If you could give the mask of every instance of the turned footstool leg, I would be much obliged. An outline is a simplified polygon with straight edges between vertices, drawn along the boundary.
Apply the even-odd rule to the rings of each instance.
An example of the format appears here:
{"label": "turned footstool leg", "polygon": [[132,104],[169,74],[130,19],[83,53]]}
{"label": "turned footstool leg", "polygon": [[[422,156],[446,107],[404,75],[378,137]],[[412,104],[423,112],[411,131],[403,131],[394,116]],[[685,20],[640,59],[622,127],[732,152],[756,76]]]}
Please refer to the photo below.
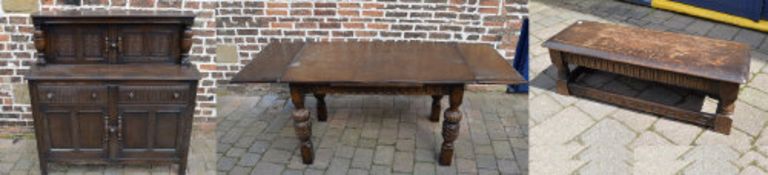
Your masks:
{"label": "turned footstool leg", "polygon": [[459,107],[461,105],[463,96],[463,86],[461,87],[452,88],[450,95],[450,104],[449,108],[445,110],[442,134],[444,141],[442,145],[440,154],[439,159],[439,164],[442,165],[447,166],[451,165],[453,157],[454,149],[454,142],[457,138],[459,134],[459,123],[462,118],[461,110],[460,112]]}
{"label": "turned footstool leg", "polygon": [[434,122],[438,122],[440,117],[441,107],[441,106],[440,102],[443,96],[441,95],[433,95],[432,98],[433,99],[432,104],[430,117],[430,121]]}
{"label": "turned footstool leg", "polygon": [[728,135],[730,133],[732,122],[731,116],[735,110],[735,104],[738,94],[738,84],[726,83],[721,83],[719,93],[719,101],[717,107],[716,113],[717,113],[713,122],[713,129],[714,131]]}
{"label": "turned footstool leg", "polygon": [[327,121],[327,109],[325,101],[325,94],[320,94],[316,93],[314,95],[317,101],[317,113],[318,120],[322,122]]}
{"label": "turned footstool leg", "polygon": [[311,139],[311,122],[309,112],[304,106],[304,95],[301,90],[297,88],[291,87],[290,89],[292,103],[294,104],[295,108],[291,116],[294,121],[294,125],[295,131],[297,136],[300,141],[300,147],[303,163],[308,164],[312,164],[314,158],[313,145]]}

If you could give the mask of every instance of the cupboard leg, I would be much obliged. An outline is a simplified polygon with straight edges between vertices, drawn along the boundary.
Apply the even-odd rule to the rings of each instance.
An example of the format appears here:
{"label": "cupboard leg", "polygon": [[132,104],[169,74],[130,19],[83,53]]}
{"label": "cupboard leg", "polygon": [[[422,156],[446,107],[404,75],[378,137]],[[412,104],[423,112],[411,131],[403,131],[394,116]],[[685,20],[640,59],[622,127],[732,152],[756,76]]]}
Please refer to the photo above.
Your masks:
{"label": "cupboard leg", "polygon": [[461,110],[460,112],[459,107],[461,105],[463,96],[463,87],[461,88],[452,88],[450,96],[450,107],[445,111],[444,118],[442,134],[444,141],[442,145],[440,154],[439,159],[439,164],[445,166],[450,166],[452,162],[454,150],[454,142],[457,138],[459,133],[459,123],[462,118]]}
{"label": "cupboard leg", "polygon": [[48,173],[48,161],[41,159],[40,160],[39,164],[40,168],[40,171],[42,175],[47,175]]}
{"label": "cupboard leg", "polygon": [[294,121],[294,128],[297,136],[300,141],[300,148],[302,156],[303,163],[308,164],[312,164],[314,158],[313,145],[311,139],[311,122],[309,112],[304,106],[304,95],[299,88],[291,87],[291,98],[294,105],[295,109],[292,114],[292,117]]}
{"label": "cupboard leg", "polygon": [[180,175],[186,175],[187,163],[186,159],[182,160],[179,164],[178,170],[177,174]]}

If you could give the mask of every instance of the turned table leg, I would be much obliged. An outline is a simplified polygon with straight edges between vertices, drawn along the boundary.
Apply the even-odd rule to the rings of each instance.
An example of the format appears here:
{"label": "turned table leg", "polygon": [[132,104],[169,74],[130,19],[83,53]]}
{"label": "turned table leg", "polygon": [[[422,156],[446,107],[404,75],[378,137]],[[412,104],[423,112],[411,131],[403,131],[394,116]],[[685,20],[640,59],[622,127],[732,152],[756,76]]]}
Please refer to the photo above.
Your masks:
{"label": "turned table leg", "polygon": [[443,96],[441,95],[433,95],[432,98],[433,99],[432,104],[430,117],[430,121],[434,122],[438,122],[440,117],[441,107],[441,106],[440,102]]}
{"label": "turned table leg", "polygon": [[444,141],[442,145],[440,154],[439,159],[439,164],[447,166],[451,165],[452,160],[454,151],[454,142],[457,138],[459,133],[459,123],[462,118],[461,110],[460,112],[459,107],[461,105],[463,97],[463,86],[451,88],[450,97],[449,95],[450,104],[449,108],[445,110],[442,134]]}
{"label": "turned table leg", "polygon": [[566,95],[570,95],[569,89],[568,89],[567,85],[569,78],[570,74],[570,70],[566,61],[563,59],[562,52],[553,50],[550,50],[550,57],[553,64],[557,70],[556,85],[556,90],[559,94]]}
{"label": "turned table leg", "polygon": [[325,94],[321,94],[315,93],[314,95],[317,101],[317,113],[318,120],[322,122],[327,121],[327,109],[325,101]]}
{"label": "turned table leg", "polygon": [[292,117],[294,121],[294,125],[295,131],[297,136],[300,141],[300,147],[303,163],[308,164],[313,163],[314,155],[313,149],[313,145],[311,139],[311,122],[309,112],[304,106],[304,95],[300,88],[294,87],[290,87],[291,100],[295,107],[295,109],[292,114]]}
{"label": "turned table leg", "polygon": [[717,107],[716,114],[713,124],[713,130],[725,134],[729,134],[731,129],[732,121],[731,117],[735,109],[735,102],[737,98],[738,94],[738,84],[728,83],[721,83],[718,94],[719,100]]}

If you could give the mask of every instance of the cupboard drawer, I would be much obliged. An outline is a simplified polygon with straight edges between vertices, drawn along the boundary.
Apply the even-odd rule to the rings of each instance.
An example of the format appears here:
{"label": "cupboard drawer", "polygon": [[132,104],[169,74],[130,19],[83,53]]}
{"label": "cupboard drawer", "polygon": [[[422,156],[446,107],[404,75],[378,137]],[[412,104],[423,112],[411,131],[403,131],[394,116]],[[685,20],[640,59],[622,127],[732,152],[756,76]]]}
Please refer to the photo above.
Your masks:
{"label": "cupboard drawer", "polygon": [[178,84],[150,85],[120,85],[118,88],[118,103],[185,103],[189,102],[190,97],[190,86],[187,84],[180,83]]}
{"label": "cupboard drawer", "polygon": [[40,103],[72,104],[79,103],[99,103],[103,104],[107,102],[108,96],[108,91],[106,86],[100,85],[67,84],[38,84],[37,98]]}

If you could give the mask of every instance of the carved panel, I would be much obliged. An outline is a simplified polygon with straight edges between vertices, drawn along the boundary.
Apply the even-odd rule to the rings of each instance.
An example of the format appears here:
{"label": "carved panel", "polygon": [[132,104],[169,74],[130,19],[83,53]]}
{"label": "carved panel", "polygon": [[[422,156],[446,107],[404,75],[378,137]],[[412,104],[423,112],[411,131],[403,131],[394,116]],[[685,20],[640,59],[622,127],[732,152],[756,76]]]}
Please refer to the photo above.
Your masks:
{"label": "carved panel", "polygon": [[181,126],[184,108],[175,106],[147,106],[143,105],[135,106],[123,105],[119,107],[119,118],[122,122],[122,126],[120,130],[121,139],[125,149],[122,151],[135,152],[172,151],[176,149],[180,140]]}
{"label": "carved panel", "polygon": [[106,114],[104,108],[96,106],[66,106],[62,107],[45,107],[43,110],[43,118],[46,124],[46,129],[49,133],[48,143],[52,151],[92,151],[99,152],[103,150],[106,146],[104,141],[105,137],[104,122],[103,118]]}
{"label": "carved panel", "polygon": [[98,63],[107,61],[106,44],[107,44],[104,40],[107,36],[107,30],[103,27],[95,25],[63,25],[50,28],[47,36],[51,42],[50,43],[45,51],[49,52],[46,56],[54,63]]}
{"label": "carved panel", "polygon": [[632,77],[644,80],[659,82],[675,86],[695,89],[707,92],[716,92],[716,87],[712,85],[710,81],[702,78],[666,71],[649,68],[614,62],[603,59],[598,59],[586,56],[563,52],[562,55],[566,62],[590,68],[618,74]]}
{"label": "carved panel", "polygon": [[179,43],[180,27],[173,25],[157,25],[153,26],[143,25],[136,25],[132,26],[124,26],[118,29],[118,58],[119,62],[130,63],[163,62],[173,63],[180,57],[179,52]]}

